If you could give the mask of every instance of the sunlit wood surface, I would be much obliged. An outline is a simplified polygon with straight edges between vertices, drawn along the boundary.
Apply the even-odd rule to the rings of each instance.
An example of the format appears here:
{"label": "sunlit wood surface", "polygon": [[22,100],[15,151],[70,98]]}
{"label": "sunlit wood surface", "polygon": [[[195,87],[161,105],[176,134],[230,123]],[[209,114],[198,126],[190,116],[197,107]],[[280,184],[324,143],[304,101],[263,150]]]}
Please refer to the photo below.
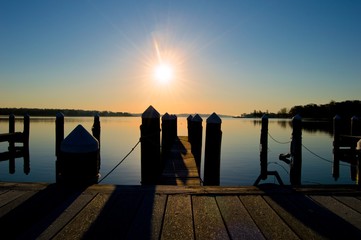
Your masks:
{"label": "sunlit wood surface", "polygon": [[0,225],[1,239],[77,239],[81,238],[92,239],[361,239],[361,193],[353,186],[324,186],[295,188],[266,185],[258,187],[201,187],[179,186],[132,186],[98,185],[81,188],[64,188],[54,184],[8,183],[0,183]]}

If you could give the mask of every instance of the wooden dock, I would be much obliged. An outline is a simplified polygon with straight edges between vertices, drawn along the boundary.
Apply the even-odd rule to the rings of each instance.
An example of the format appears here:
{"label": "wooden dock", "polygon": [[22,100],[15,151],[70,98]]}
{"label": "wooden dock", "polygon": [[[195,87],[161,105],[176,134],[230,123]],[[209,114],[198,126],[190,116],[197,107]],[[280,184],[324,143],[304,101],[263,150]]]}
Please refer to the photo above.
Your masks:
{"label": "wooden dock", "polygon": [[283,187],[276,185],[262,185],[258,187],[200,187],[178,186],[132,186],[98,185],[81,188],[65,188],[52,184],[0,183],[0,231],[2,239],[208,239],[348,239],[361,239],[361,192],[353,186],[318,186],[297,188]]}
{"label": "wooden dock", "polygon": [[188,136],[178,136],[170,148],[169,154],[164,158],[165,166],[160,178],[159,184],[164,185],[192,186],[200,186],[201,182],[198,169],[196,163],[195,158],[191,151],[191,145],[188,141]]}

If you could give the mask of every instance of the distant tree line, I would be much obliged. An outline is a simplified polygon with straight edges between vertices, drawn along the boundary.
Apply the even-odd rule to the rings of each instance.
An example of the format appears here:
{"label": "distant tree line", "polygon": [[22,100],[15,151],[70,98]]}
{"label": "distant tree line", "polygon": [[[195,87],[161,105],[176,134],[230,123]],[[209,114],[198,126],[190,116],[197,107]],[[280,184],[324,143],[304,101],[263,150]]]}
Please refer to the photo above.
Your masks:
{"label": "distant tree line", "polygon": [[255,110],[251,113],[247,114],[245,113],[240,116],[243,117],[252,117],[257,118],[262,117],[265,113],[271,118],[291,118],[298,114],[303,118],[326,119],[332,119],[336,114],[346,119],[355,116],[361,117],[361,101],[357,100],[346,100],[348,101],[338,102],[332,101],[327,104],[322,104],[318,105],[313,103],[305,105],[299,105],[292,107],[289,111],[287,108],[283,108],[276,113],[269,113],[268,111],[264,112],[259,110]]}
{"label": "distant tree line", "polygon": [[48,109],[26,108],[0,108],[0,115],[11,115],[9,114],[19,115],[24,116],[22,115],[28,114],[31,116],[56,116],[56,114],[60,112],[64,114],[66,116],[94,116],[98,114],[100,116],[132,116],[132,114],[125,112],[117,112],[105,111],[87,110],[65,109]]}

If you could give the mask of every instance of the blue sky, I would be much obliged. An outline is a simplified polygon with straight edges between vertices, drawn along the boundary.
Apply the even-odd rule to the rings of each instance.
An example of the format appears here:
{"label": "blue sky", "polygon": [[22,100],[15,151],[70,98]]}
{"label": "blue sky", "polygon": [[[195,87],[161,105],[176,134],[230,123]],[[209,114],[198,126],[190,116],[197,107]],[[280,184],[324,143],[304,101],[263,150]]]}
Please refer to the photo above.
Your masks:
{"label": "blue sky", "polygon": [[[330,0],[278,1],[237,0],[233,1],[109,1],[88,0],[70,1],[40,0],[27,1],[1,0],[0,5],[0,107],[66,108],[136,112],[142,112],[151,104],[161,113],[217,113],[237,115],[255,110],[276,112],[282,108],[311,103],[324,104],[332,100],[339,101],[360,99],[361,77],[361,1],[334,1]],[[172,68],[173,76],[169,82],[160,82],[153,76],[154,69],[162,61],[167,61]]]}

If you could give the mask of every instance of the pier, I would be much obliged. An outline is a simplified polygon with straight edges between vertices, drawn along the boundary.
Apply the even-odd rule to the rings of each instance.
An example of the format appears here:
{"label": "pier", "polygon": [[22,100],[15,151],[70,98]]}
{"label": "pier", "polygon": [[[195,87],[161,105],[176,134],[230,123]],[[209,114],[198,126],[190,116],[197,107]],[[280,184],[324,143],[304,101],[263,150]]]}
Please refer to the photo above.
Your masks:
{"label": "pier", "polygon": [[0,224],[1,236],[5,239],[194,239],[333,239],[361,239],[361,193],[353,186],[319,186],[287,187],[276,185],[266,185],[243,187],[217,187],[161,186],[138,186],[94,185],[83,188],[63,188],[55,184],[25,183],[0,183]]}

